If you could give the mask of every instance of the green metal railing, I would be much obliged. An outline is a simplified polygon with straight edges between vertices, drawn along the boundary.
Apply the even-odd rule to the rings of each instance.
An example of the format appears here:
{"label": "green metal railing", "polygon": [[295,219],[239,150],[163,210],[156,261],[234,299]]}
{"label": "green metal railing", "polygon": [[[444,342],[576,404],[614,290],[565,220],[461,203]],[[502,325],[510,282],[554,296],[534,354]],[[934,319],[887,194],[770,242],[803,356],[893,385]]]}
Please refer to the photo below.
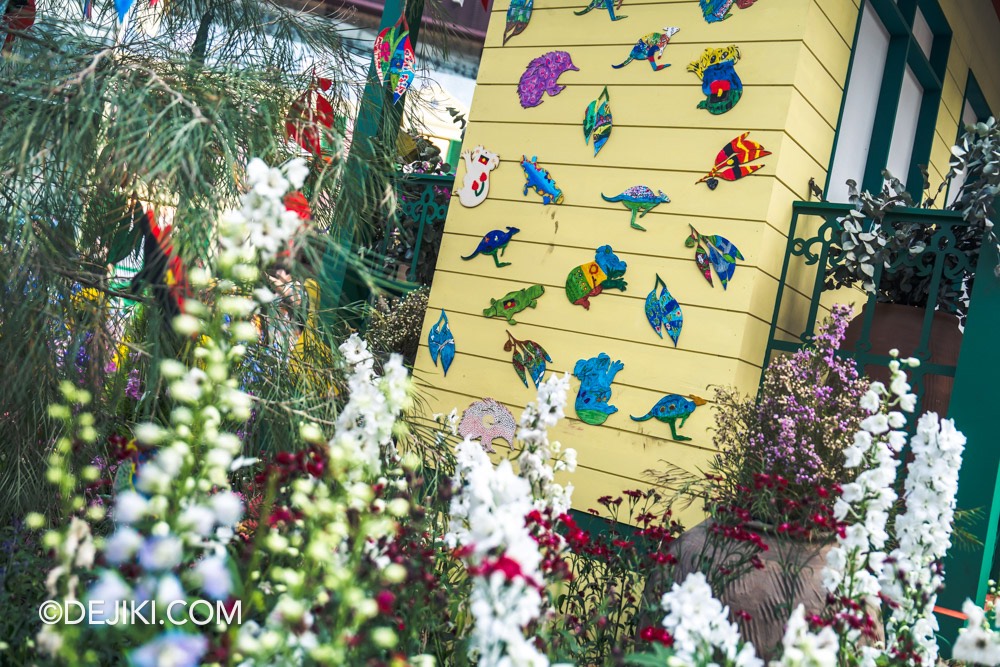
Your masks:
{"label": "green metal railing", "polygon": [[[421,174],[400,176],[396,189],[399,205],[397,214],[387,221],[378,250],[379,273],[386,281],[390,291],[405,292],[431,282],[454,182],[454,174],[439,175]],[[405,269],[405,274],[400,275],[400,268]]]}
{"label": "green metal railing", "polygon": [[[774,352],[795,352],[813,337],[820,315],[820,299],[829,274],[844,262],[844,255],[840,250],[842,227],[838,219],[848,214],[852,205],[821,202],[795,202],[785,255],[773,313],[764,364],[769,362]],[[902,227],[926,226],[929,239],[925,249],[919,253],[899,253],[889,266],[877,264],[872,280],[877,285],[892,273],[907,270],[916,278],[927,284],[926,301],[918,345],[915,350],[903,351],[921,360],[921,365],[910,373],[916,387],[922,387],[925,376],[932,375],[955,377],[956,365],[931,362],[931,338],[934,320],[943,287],[947,285],[953,289],[976,270],[966,253],[957,247],[956,234],[968,226],[959,212],[924,209],[896,208],[887,213],[882,221],[884,232],[890,236]],[[811,281],[806,280],[806,292],[799,291],[808,301],[808,309],[802,330],[794,341],[778,338],[778,324],[783,321],[784,298],[790,288],[788,281],[793,267],[802,270],[815,267],[815,275]],[[860,336],[854,350],[849,353],[862,371],[869,366],[888,366],[890,356],[872,350],[871,335],[878,295],[856,292],[859,298],[868,298],[862,313]],[[821,218],[822,222],[811,236],[797,236],[803,218]]]}
{"label": "green metal railing", "polygon": [[[956,235],[967,227],[959,212],[903,208],[888,212],[882,224],[890,234],[902,225],[925,225],[929,238],[925,251],[898,257],[889,267],[879,266],[872,278],[876,285],[891,272],[909,269],[926,284],[927,302],[917,348],[912,354],[922,360],[921,366],[910,371],[918,395],[922,377],[931,374],[954,377],[947,414],[967,438],[957,500],[959,509],[978,511],[960,527],[978,543],[953,547],[945,558],[946,586],[939,596],[937,605],[946,610],[959,610],[967,597],[983,605],[996,556],[1000,523],[1000,448],[996,443],[997,378],[1000,374],[1000,345],[996,342],[1000,324],[1000,281],[993,272],[1000,259],[995,243],[984,241],[975,266],[956,245]],[[844,262],[840,247],[842,228],[838,220],[850,210],[851,206],[829,203],[795,202],[764,363],[776,352],[794,352],[809,340],[815,331],[827,272]],[[929,362],[932,323],[943,287],[969,286],[965,279],[976,274],[970,291],[963,336],[956,366]],[[886,364],[890,358],[872,351],[869,339],[877,296],[869,295],[863,316],[861,334],[852,354],[860,366]],[[787,331],[790,325],[782,320],[788,290],[794,290],[808,301],[808,309],[796,340],[778,339],[779,320]],[[953,638],[962,622],[950,614],[937,615],[943,637]],[[819,226],[808,226],[809,234],[800,234],[804,218],[821,219]],[[816,269],[813,280],[801,272]],[[789,284],[793,277],[799,289]]]}

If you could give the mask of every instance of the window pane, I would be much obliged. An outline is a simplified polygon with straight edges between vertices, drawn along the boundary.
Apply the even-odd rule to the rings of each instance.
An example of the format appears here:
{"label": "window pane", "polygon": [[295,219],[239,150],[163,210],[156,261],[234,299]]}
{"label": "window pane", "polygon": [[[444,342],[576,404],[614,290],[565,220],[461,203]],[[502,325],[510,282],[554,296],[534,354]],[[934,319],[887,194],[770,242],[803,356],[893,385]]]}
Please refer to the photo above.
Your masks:
{"label": "window pane", "polygon": [[840,125],[835,155],[833,159],[828,191],[825,195],[829,201],[846,202],[848,198],[847,179],[854,179],[860,186],[864,174],[890,38],[888,31],[867,2],[863,11],[856,49]]}
{"label": "window pane", "polygon": [[905,184],[909,173],[915,137],[923,94],[923,89],[912,70],[908,65],[904,74],[890,148],[887,166],[888,170]]}
{"label": "window pane", "polygon": [[929,59],[934,38],[933,32],[919,8],[916,10],[912,32],[915,39],[925,56]]}
{"label": "window pane", "polygon": [[[947,194],[947,205],[950,206],[957,198],[959,192],[966,179],[966,170],[963,169],[950,183]],[[970,102],[966,101],[964,104],[959,133],[960,135],[964,133],[964,126],[976,123],[978,118]]]}

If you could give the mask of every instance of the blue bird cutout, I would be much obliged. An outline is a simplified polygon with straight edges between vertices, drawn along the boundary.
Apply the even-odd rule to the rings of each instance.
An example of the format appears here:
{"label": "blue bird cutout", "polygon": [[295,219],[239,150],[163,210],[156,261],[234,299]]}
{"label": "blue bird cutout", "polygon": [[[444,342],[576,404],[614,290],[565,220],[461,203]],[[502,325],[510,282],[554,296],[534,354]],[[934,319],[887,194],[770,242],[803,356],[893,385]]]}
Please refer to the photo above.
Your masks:
{"label": "blue bird cutout", "polygon": [[428,345],[433,363],[437,366],[439,354],[445,377],[455,357],[456,349],[454,337],[450,329],[446,312],[442,308],[440,318],[431,328],[428,334]]}
{"label": "blue bird cutout", "polygon": [[[668,335],[672,340],[676,348],[683,325],[683,315],[680,305],[671,295],[662,279],[657,273],[653,290],[647,296],[645,304],[645,312],[650,324],[659,337],[663,337],[661,329],[665,329]],[[659,286],[659,294],[656,293]]]}

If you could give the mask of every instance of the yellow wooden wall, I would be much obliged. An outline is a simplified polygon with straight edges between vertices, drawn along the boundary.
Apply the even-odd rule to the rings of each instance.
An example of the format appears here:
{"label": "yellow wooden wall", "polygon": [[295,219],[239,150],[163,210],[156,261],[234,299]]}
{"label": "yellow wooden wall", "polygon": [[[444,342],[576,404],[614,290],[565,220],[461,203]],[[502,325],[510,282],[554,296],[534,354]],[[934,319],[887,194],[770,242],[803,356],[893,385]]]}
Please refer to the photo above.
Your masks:
{"label": "yellow wooden wall", "polygon": [[[580,466],[572,478],[576,508],[594,507],[597,497],[644,485],[645,471],[668,463],[694,472],[711,456],[712,405],[701,406],[680,432],[694,439],[682,444],[671,439],[668,425],[653,421],[635,424],[628,415],[643,415],[665,392],[711,397],[710,385],[734,385],[749,393],[758,385],[793,201],[808,198],[808,180],[825,183],[858,14],[857,0],[762,0],[723,23],[706,24],[695,0],[626,1],[620,12],[629,18],[612,23],[603,9],[574,17],[585,0],[536,0],[529,28],[501,47],[508,0],[495,1],[463,149],[483,145],[503,158],[493,175],[489,198],[477,208],[450,206],[415,371],[430,412],[448,412],[487,395],[502,401],[516,416],[536,392],[521,385],[504,350],[506,321],[481,316],[490,299],[539,282],[547,289],[537,308],[520,313],[511,334],[541,343],[552,355],[551,372],[571,372],[576,361],[604,352],[626,364],[614,383],[611,403],[620,409],[601,427],[578,422],[572,406],[578,384],[574,378],[566,419],[552,435],[578,451]],[[717,117],[695,107],[702,98],[699,79],[685,68],[707,48],[738,44],[742,57],[736,68],[745,86],[743,98],[732,111]],[[593,260],[595,247],[608,243],[628,265],[626,293],[612,291],[593,298],[590,311],[571,304],[564,293],[565,276],[575,266]],[[694,183],[710,168],[720,147],[746,130],[773,153],[756,175],[710,190]],[[727,290],[707,285],[684,244],[690,222],[703,234],[719,234],[733,241],[745,256]],[[568,50],[580,71],[563,73],[559,81],[568,88],[534,108],[521,109],[515,88],[528,62],[550,50]],[[685,323],[678,347],[657,337],[644,317],[643,304],[658,272],[683,308]],[[664,190],[672,199],[642,219],[647,232],[630,229],[627,209],[601,200],[637,183]],[[614,118],[613,134],[597,158],[584,142],[581,124],[585,108],[608,85]],[[642,61],[614,71],[639,37],[665,26],[679,26],[662,59],[673,66],[657,73]],[[522,197],[521,155],[536,155],[566,195],[564,204],[544,206],[534,192]],[[430,362],[425,335],[445,308],[457,343],[457,357],[447,377]],[[463,261],[486,232],[510,225],[521,228],[504,257],[513,265],[498,269],[489,257]],[[800,289],[808,276],[791,275],[783,327],[792,330],[808,304]],[[938,121],[939,139],[952,138],[962,96],[949,89],[943,99],[953,119]],[[964,91],[963,64],[948,77]],[[941,147],[935,142],[935,164],[940,172]],[[954,50],[967,63],[961,39]]]}

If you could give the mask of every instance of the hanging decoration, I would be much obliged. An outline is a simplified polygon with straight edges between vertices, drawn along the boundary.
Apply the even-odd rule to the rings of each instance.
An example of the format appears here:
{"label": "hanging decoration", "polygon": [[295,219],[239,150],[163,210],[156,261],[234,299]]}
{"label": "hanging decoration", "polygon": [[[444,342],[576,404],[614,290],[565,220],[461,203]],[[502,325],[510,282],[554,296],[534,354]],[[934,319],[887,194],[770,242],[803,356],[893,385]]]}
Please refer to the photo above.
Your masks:
{"label": "hanging decoration", "polygon": [[632,421],[643,422],[654,418],[669,425],[672,438],[678,441],[691,441],[690,437],[677,435],[677,428],[682,428],[687,420],[697,407],[706,404],[705,399],[692,395],[685,397],[675,394],[668,394],[662,398],[642,417],[631,416]]}
{"label": "hanging decoration", "polygon": [[511,326],[516,324],[513,316],[529,307],[536,308],[538,299],[544,294],[545,288],[540,284],[509,292],[500,299],[490,299],[491,305],[483,311],[484,317],[503,317]]}
{"label": "hanging decoration", "polygon": [[482,203],[488,197],[490,182],[490,173],[499,166],[500,159],[498,155],[487,150],[482,146],[478,146],[471,152],[463,151],[461,155],[464,161],[466,170],[462,188],[456,191],[460,202],[464,207],[475,207]]}
{"label": "hanging decoration", "polygon": [[115,7],[119,25],[123,24],[126,16],[136,0],[114,0],[114,5]]}
{"label": "hanging decoration", "polygon": [[585,140],[588,145],[592,137],[595,158],[610,137],[613,123],[607,86],[605,86],[600,96],[589,104],[586,110],[583,125]]}
{"label": "hanging decoration", "polygon": [[140,203],[136,202],[135,207],[137,223],[141,232],[143,243],[143,266],[132,278],[129,289],[132,294],[138,294],[145,284],[150,285],[156,302],[165,314],[172,319],[183,312],[185,300],[190,296],[191,290],[186,275],[186,269],[182,260],[175,252],[172,237],[172,226],[158,224],[152,207],[143,213]]}
{"label": "hanging decoration", "polygon": [[536,155],[529,161],[526,156],[522,156],[521,166],[525,174],[526,181],[522,195],[527,196],[529,189],[533,189],[535,193],[541,196],[543,204],[547,205],[551,203],[561,204],[564,198],[562,192],[557,186],[554,180],[546,169],[539,167]]}
{"label": "hanging decoration", "polygon": [[513,447],[515,433],[517,424],[511,412],[503,405],[491,398],[485,398],[471,404],[464,412],[458,427],[458,433],[464,438],[479,440],[484,450],[490,453],[495,453],[492,443],[498,438],[506,441],[509,447]]}
{"label": "hanging decoration", "polygon": [[618,408],[609,403],[612,394],[611,385],[617,374],[625,367],[621,361],[612,362],[609,354],[601,353],[596,357],[578,360],[572,373],[582,382],[575,401],[575,410],[581,421],[593,425],[603,424],[611,414],[618,412]]}
{"label": "hanging decoration", "polygon": [[734,181],[754,173],[766,165],[749,163],[772,154],[760,144],[747,138],[750,132],[747,131],[724,146],[717,154],[715,164],[708,174],[699,179],[696,183],[705,182],[711,191],[718,186],[719,178],[729,181]]}
{"label": "hanging decoration", "polygon": [[446,311],[442,309],[439,319],[430,329],[428,335],[428,345],[433,363],[437,366],[439,355],[445,377],[455,357],[456,349],[456,344],[450,328]]}
{"label": "hanging decoration", "polygon": [[684,245],[689,248],[696,248],[696,255],[695,259],[699,269],[712,286],[711,267],[714,267],[724,290],[735,273],[736,261],[741,261],[745,259],[735,245],[725,238],[718,235],[702,235],[689,225],[692,231]]}
{"label": "hanging decoration", "polygon": [[332,87],[332,82],[329,78],[314,77],[307,89],[291,106],[285,120],[285,130],[288,138],[316,157],[322,156],[322,135],[319,127],[332,128],[334,123],[334,109],[323,93]]}
{"label": "hanging decoration", "polygon": [[621,202],[631,213],[630,227],[646,232],[644,227],[635,222],[637,217],[642,218],[650,211],[661,203],[670,203],[669,197],[660,189],[655,194],[652,189],[643,185],[637,185],[629,188],[614,197],[608,197],[602,193],[602,197],[605,201],[613,203]]}
{"label": "hanging decoration", "polygon": [[566,71],[580,71],[572,62],[570,54],[565,51],[551,51],[532,60],[520,78],[517,91],[522,108],[529,108],[537,106],[543,102],[542,97],[545,92],[554,97],[566,88],[558,83],[559,76]]}
{"label": "hanging decoration", "polygon": [[522,341],[515,338],[507,331],[508,340],[504,345],[504,351],[512,353],[512,362],[514,369],[526,388],[530,388],[527,380],[529,376],[537,389],[541,383],[547,369],[546,362],[552,362],[551,358],[542,346],[536,342],[531,340]]}
{"label": "hanging decoration", "polygon": [[623,68],[634,60],[647,60],[654,71],[659,71],[671,65],[669,63],[657,64],[655,60],[662,59],[665,47],[669,42],[672,36],[680,30],[676,27],[665,27],[662,32],[653,32],[643,37],[635,44],[626,60],[620,64],[611,66],[616,69]]}
{"label": "hanging decoration", "polygon": [[581,16],[586,14],[595,9],[603,8],[608,11],[611,21],[615,21],[627,18],[627,16],[616,16],[615,11],[620,10],[624,0],[590,0],[589,5],[582,10],[574,13],[574,15]]}
{"label": "hanging decoration", "polygon": [[740,101],[743,91],[743,84],[735,70],[735,64],[740,60],[740,53],[736,44],[725,47],[706,49],[700,58],[688,65],[687,70],[698,76],[702,81],[702,92],[706,95],[706,99],[698,103],[697,108],[706,110],[713,115],[719,115],[728,112]]}
{"label": "hanging decoration", "polygon": [[[650,324],[659,337],[663,337],[662,330],[664,328],[676,347],[677,346],[683,325],[683,314],[680,306],[676,299],[671,295],[662,279],[657,273],[653,290],[646,296],[645,307],[645,314]],[[657,295],[657,287],[661,288]]]}
{"label": "hanging decoration", "polygon": [[379,33],[374,42],[374,62],[378,81],[384,86],[388,83],[393,93],[393,103],[396,104],[406,92],[414,80],[415,55],[409,35],[409,28],[405,16],[401,16],[395,25],[384,29]]}
{"label": "hanging decoration", "polygon": [[508,226],[505,231],[497,230],[493,230],[487,233],[482,239],[473,253],[460,258],[467,261],[474,258],[478,255],[487,255],[493,258],[498,269],[510,265],[510,262],[500,262],[499,257],[503,255],[507,246],[515,234],[519,233],[519,228]]}
{"label": "hanging decoration", "polygon": [[[705,20],[710,23],[720,22],[730,18],[732,5],[734,4],[734,0],[700,0],[700,6]],[[746,9],[753,5],[756,0],[735,0],[735,4],[741,9]]]}
{"label": "hanging decoration", "polygon": [[628,283],[622,278],[626,272],[627,264],[615,255],[610,245],[605,245],[597,248],[594,261],[579,266],[572,269],[567,276],[565,289],[569,301],[575,305],[579,305],[589,310],[590,304],[589,299],[600,294],[607,289],[614,288],[624,292]]}
{"label": "hanging decoration", "polygon": [[[506,24],[502,44],[505,45],[509,39],[522,33],[527,27],[530,21],[533,9],[533,4],[534,0],[510,0],[510,4],[506,16]],[[484,0],[484,9],[486,0]]]}
{"label": "hanging decoration", "polygon": [[88,20],[92,20],[93,4],[93,0],[83,0],[83,17]]}
{"label": "hanging decoration", "polygon": [[[36,5],[35,0],[9,0],[0,17],[0,27],[14,31],[25,32],[34,25],[36,14]],[[5,55],[11,53],[16,35],[7,31],[0,52]]]}

